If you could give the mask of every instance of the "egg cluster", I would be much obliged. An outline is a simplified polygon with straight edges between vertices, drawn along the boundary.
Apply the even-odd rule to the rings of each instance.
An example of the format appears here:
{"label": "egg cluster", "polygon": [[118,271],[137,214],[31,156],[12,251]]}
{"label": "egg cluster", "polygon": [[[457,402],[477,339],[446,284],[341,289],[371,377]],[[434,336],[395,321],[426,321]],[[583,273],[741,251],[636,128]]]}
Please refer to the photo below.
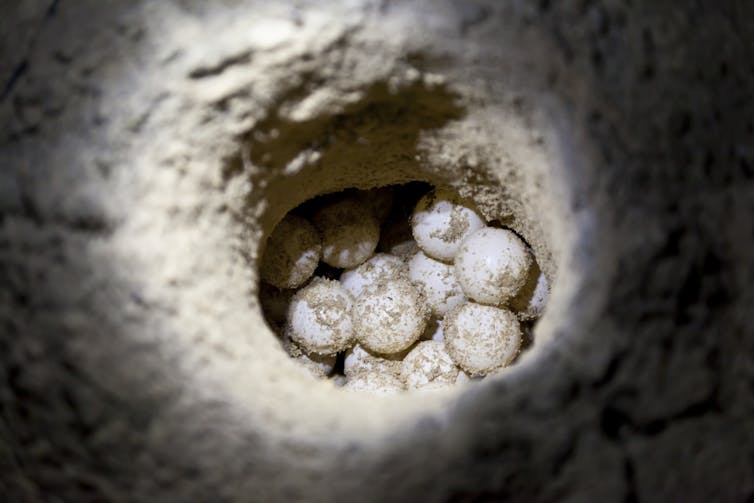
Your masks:
{"label": "egg cluster", "polygon": [[287,353],[318,377],[329,378],[346,388],[378,394],[393,393],[408,389],[445,387],[490,375],[511,364],[519,354],[533,321],[540,316],[547,299],[549,287],[528,246],[511,230],[488,224],[472,203],[445,189],[432,189],[417,200],[413,189],[386,187],[378,189],[326,196],[305,204],[284,217],[269,236],[261,263],[260,300],[269,324],[276,330]]}

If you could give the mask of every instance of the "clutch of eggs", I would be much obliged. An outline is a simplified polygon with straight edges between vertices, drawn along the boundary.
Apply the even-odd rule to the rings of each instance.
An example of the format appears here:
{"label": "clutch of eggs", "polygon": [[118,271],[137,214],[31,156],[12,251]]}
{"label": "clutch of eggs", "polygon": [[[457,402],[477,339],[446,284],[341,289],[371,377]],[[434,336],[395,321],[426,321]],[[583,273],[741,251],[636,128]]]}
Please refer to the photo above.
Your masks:
{"label": "clutch of eggs", "polygon": [[307,371],[347,390],[377,394],[392,394],[408,390],[445,388],[496,373],[514,362],[525,342],[521,322],[530,324],[541,315],[549,293],[549,285],[526,243],[510,229],[489,226],[474,204],[447,189],[426,190],[425,186],[412,184],[324,197],[308,202],[284,217],[268,237],[260,266],[260,303],[271,327],[277,332],[287,353]]}

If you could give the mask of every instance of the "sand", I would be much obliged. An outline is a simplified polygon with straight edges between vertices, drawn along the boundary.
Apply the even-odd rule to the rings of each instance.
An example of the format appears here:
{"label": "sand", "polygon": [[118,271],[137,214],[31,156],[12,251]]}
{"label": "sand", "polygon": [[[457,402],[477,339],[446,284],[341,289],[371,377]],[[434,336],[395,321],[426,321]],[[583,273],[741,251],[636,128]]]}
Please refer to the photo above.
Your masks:
{"label": "sand", "polygon": [[[726,2],[700,13],[696,5],[649,2],[542,2],[360,1],[304,2],[223,1],[85,2],[5,2],[0,20],[0,280],[0,375],[0,491],[15,501],[71,500],[212,501],[397,501],[585,501],[739,501],[752,493],[752,277],[751,106],[751,2]],[[454,390],[425,395],[365,396],[313,378],[286,355],[262,316],[258,300],[258,262],[264,237],[289,210],[316,195],[351,187],[365,189],[412,180],[448,185],[474,201],[487,220],[508,224],[529,243],[552,288],[546,313],[535,330],[535,344],[503,375]]]}

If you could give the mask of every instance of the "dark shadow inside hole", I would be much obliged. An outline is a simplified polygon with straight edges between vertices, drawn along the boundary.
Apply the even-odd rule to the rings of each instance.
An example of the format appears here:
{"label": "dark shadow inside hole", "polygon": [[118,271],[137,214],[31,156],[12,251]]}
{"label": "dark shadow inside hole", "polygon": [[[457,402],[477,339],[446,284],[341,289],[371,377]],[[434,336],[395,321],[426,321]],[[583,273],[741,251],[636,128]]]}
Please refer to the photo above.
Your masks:
{"label": "dark shadow inside hole", "polygon": [[457,103],[457,95],[442,86],[428,87],[418,82],[397,91],[391,90],[386,82],[377,82],[364,91],[361,99],[333,115],[324,114],[308,120],[293,121],[277,113],[272,114],[255,127],[254,131],[246,138],[251,162],[256,165],[277,169],[283,168],[303,151],[314,149],[324,153],[321,162],[328,163],[327,155],[340,155],[339,147],[345,145],[353,149],[369,152],[372,159],[374,151],[394,152],[398,155],[407,155],[414,151],[420,132],[439,128],[463,116],[463,110]]}
{"label": "dark shadow inside hole", "polygon": [[[456,94],[442,85],[428,85],[418,82],[395,89],[385,82],[377,82],[361,91],[357,102],[303,120],[291,118],[291,111],[307,98],[307,92],[289,93],[270,109],[268,116],[255,125],[254,129],[243,137],[240,152],[225,161],[223,176],[227,179],[238,176],[248,177],[252,186],[258,189],[250,192],[246,204],[252,212],[261,205],[265,208],[259,213],[258,224],[264,232],[269,232],[279,219],[299,202],[319,198],[322,194],[352,188],[364,189],[425,179],[425,169],[418,146],[423,135],[446,126],[452,121],[462,118],[465,112]],[[440,180],[437,175],[432,175],[437,182],[447,183],[451,180]]]}

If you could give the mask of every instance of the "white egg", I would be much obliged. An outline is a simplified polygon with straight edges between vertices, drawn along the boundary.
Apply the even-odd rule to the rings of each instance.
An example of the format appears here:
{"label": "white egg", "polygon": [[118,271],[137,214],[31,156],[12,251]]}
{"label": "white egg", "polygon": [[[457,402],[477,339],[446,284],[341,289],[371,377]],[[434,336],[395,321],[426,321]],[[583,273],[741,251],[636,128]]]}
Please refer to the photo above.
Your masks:
{"label": "white egg", "polygon": [[346,349],[354,343],[354,334],[351,313],[353,302],[351,295],[336,281],[316,277],[312,282],[294,295],[289,308],[286,329],[286,334],[306,352],[326,355],[330,355]]}
{"label": "white egg", "polygon": [[400,258],[387,254],[381,253],[376,255],[357,267],[343,272],[340,277],[340,281],[344,288],[349,291],[354,298],[358,298],[366,289],[373,288],[377,282],[386,279],[394,279],[403,276],[407,273],[407,268],[404,262]]}
{"label": "white egg", "polygon": [[451,311],[445,318],[444,329],[446,348],[454,362],[471,376],[486,375],[502,367],[509,365],[518,353],[521,343],[522,335],[519,322],[514,313],[505,309],[468,302]]}
{"label": "white egg", "polygon": [[351,377],[361,372],[385,372],[392,373],[397,375],[400,371],[401,360],[405,355],[406,351],[392,355],[381,355],[370,352],[364,348],[360,344],[356,344],[345,352],[344,365],[343,371],[345,375]]}
{"label": "white egg", "polygon": [[501,305],[516,295],[526,281],[528,272],[532,262],[531,255],[523,241],[513,231],[488,227],[474,232],[462,244],[455,260],[455,272],[464,293],[470,298],[482,304]]}
{"label": "white egg", "polygon": [[446,350],[444,342],[438,341],[421,341],[404,358],[401,367],[401,377],[408,389],[417,389],[425,387],[431,384],[438,385],[450,385],[455,384],[459,374],[459,370]]}
{"label": "white egg", "polygon": [[322,260],[333,267],[342,268],[352,268],[362,263],[372,256],[379,240],[379,224],[370,208],[353,199],[345,199],[324,207],[315,213],[313,220],[322,237]]}
{"label": "white egg", "polygon": [[429,257],[424,253],[420,251],[408,262],[408,277],[423,293],[432,312],[436,316],[441,318],[452,308],[464,302],[465,296],[456,277],[453,266]]}
{"label": "white egg", "polygon": [[415,208],[412,217],[412,233],[419,247],[429,256],[442,261],[452,262],[463,241],[468,235],[485,226],[485,222],[470,201],[466,201],[446,190],[436,189],[420,199]]}
{"label": "white egg", "polygon": [[335,366],[337,355],[322,355],[302,353],[300,356],[294,358],[297,362],[309,370],[315,377],[324,378],[331,374]]}
{"label": "white egg", "polygon": [[421,336],[429,319],[430,311],[422,294],[405,277],[379,282],[375,288],[367,290],[355,301],[352,312],[353,326],[358,342],[367,350],[382,354],[393,354],[405,350]]}
{"label": "white egg", "polygon": [[399,377],[391,373],[375,372],[362,372],[351,378],[349,378],[344,386],[345,389],[364,392],[376,395],[392,395],[400,392],[404,390],[404,386]]}
{"label": "white egg", "polygon": [[272,285],[279,288],[294,288],[298,287],[311,277],[319,262],[321,256],[322,244],[319,233],[316,228],[306,220],[295,215],[287,215],[275,228],[267,240],[265,251],[260,266],[260,273],[263,280]]}
{"label": "white egg", "polygon": [[329,355],[311,354],[307,353],[288,337],[284,337],[283,341],[283,345],[286,351],[294,360],[312,373],[315,377],[324,378],[330,375],[335,367],[337,356],[336,354]]}

